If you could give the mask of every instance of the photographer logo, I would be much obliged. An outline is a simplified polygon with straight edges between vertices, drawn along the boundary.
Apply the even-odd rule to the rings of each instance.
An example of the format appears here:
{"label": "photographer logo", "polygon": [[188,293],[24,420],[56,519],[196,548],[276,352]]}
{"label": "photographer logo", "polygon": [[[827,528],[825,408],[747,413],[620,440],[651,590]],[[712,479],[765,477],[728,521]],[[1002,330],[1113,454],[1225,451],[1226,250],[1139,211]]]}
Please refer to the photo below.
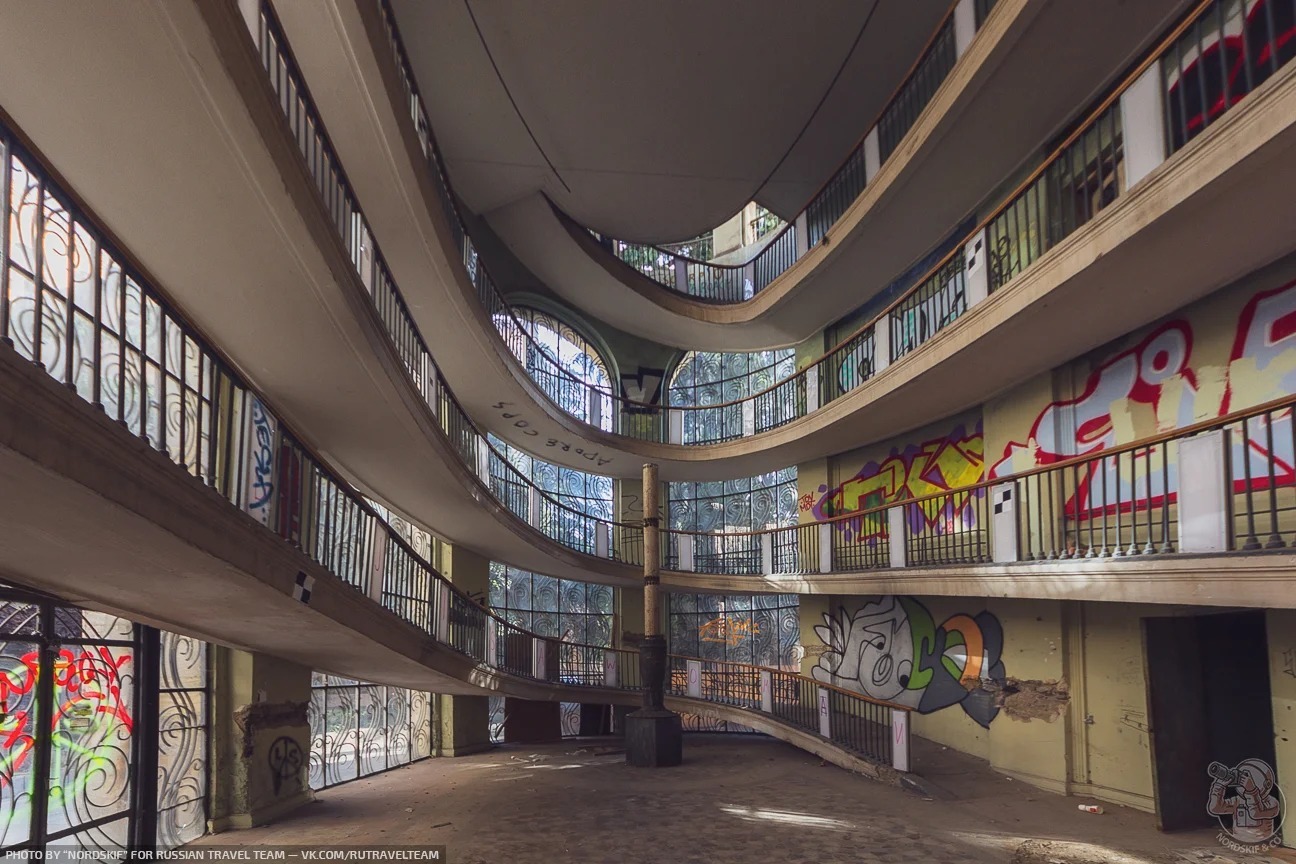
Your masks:
{"label": "photographer logo", "polygon": [[1222,830],[1216,838],[1225,846],[1235,851],[1260,852],[1278,847],[1282,844],[1281,827],[1284,808],[1282,794],[1276,783],[1274,769],[1261,759],[1246,759],[1232,767],[1213,761],[1206,770],[1212,780],[1207,803],[1207,812],[1218,818]]}

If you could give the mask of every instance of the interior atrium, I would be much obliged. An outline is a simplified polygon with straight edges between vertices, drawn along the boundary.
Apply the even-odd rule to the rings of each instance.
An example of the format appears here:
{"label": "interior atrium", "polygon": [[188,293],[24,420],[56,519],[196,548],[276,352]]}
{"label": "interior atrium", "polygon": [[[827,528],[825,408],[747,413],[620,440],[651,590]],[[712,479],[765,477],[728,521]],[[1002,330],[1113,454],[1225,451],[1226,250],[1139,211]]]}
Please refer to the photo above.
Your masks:
{"label": "interior atrium", "polygon": [[1296,789],[1296,58],[1296,0],[655,0],[12,0],[0,9],[0,794],[0,852],[90,861],[281,850],[461,861],[729,861],[780,853],[795,861],[1153,862],[1296,861],[1283,821]]}

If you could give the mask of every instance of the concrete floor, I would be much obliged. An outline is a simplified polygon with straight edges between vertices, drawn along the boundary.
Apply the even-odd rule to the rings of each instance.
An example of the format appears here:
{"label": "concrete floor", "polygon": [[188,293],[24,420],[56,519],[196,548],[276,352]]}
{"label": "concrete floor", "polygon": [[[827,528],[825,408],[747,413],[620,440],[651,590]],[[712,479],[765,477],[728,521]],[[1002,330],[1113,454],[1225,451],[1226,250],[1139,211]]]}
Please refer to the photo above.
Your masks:
{"label": "concrete floor", "polygon": [[430,760],[318,793],[318,801],[272,826],[206,838],[198,844],[444,844],[452,864],[494,864],[498,862],[679,862],[683,864],[723,864],[727,862],[896,862],[1008,862],[1012,864],[1181,864],[1246,860],[1217,846],[1211,832],[1164,835],[1156,831],[1150,815],[1109,805],[1101,816],[1078,811],[1080,800],[1042,792],[989,771],[982,762],[928,745],[920,755],[935,797],[927,798],[853,775],[776,740],[756,736],[688,735],[684,766],[656,771],[629,768],[617,743],[593,740],[501,748],[475,757]]}

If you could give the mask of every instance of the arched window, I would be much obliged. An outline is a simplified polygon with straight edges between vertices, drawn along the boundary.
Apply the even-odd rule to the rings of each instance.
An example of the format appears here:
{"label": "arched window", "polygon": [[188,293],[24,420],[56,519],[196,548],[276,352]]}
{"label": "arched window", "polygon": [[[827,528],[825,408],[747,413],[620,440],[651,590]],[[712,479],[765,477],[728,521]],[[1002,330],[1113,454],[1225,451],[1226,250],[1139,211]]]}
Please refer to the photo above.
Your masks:
{"label": "arched window", "polygon": [[721,442],[779,426],[798,415],[795,382],[784,388],[778,388],[744,407],[741,401],[790,377],[796,371],[793,349],[740,353],[692,351],[686,354],[675,368],[670,380],[668,403],[673,407],[695,407],[718,406],[707,410],[684,410],[683,442],[695,444]]}
{"label": "arched window", "polygon": [[555,403],[572,416],[606,431],[613,429],[612,382],[608,363],[596,347],[575,328],[547,312],[527,306],[513,306],[513,315],[502,313],[494,315],[494,322],[513,352],[533,379]]}
{"label": "arched window", "polygon": [[[611,521],[613,513],[613,481],[611,477],[593,474],[552,464],[533,457],[491,434],[488,439],[495,452],[491,456],[492,488],[495,494],[512,512],[529,519],[530,487],[518,477],[524,478],[558,501],[563,507],[542,506],[539,518],[531,522],[541,532],[568,547],[591,554],[596,552],[595,526],[598,520]],[[509,471],[506,463],[517,471]]]}

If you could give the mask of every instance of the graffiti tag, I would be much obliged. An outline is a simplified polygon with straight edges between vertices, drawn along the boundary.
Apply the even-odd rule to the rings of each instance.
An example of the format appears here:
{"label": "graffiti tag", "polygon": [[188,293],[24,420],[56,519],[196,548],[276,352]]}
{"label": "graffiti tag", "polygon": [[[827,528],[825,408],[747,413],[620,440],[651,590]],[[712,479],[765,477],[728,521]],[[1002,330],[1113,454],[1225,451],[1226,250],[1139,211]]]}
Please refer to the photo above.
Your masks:
{"label": "graffiti tag", "polygon": [[703,642],[718,643],[725,644],[730,647],[735,647],[741,643],[743,639],[759,635],[759,627],[756,622],[748,619],[736,619],[731,621],[725,615],[702,624],[699,628],[699,639]]}
{"label": "graffiti tag", "polygon": [[[78,652],[62,648],[53,664],[54,694],[54,710],[49,722],[51,732],[57,732],[63,722],[76,723],[96,718],[122,724],[128,732],[133,730],[133,719],[122,699],[122,667],[131,661],[131,655],[124,653],[115,657],[107,646],[98,646],[96,650],[84,649]],[[0,671],[0,767],[0,783],[7,782],[24,763],[35,746],[32,711],[23,708],[11,711],[14,703],[21,704],[23,696],[33,693],[38,680],[40,660],[39,651],[31,651],[18,658],[17,668]]]}
{"label": "graffiti tag", "polygon": [[[981,480],[984,466],[982,427],[979,421],[970,433],[961,425],[946,436],[892,451],[883,462],[870,461],[853,477],[832,489],[821,487],[821,498],[811,507],[817,519],[824,520],[837,515],[943,492],[952,492]],[[979,491],[947,495],[907,509],[911,532],[918,533],[927,530],[946,533],[972,526],[975,519],[972,498],[985,493]],[[885,536],[885,520],[880,515],[859,520],[849,520],[838,523],[838,528],[858,542],[875,542]]]}
{"label": "graffiti tag", "polygon": [[986,728],[1000,711],[990,694],[978,685],[983,681],[1003,681],[1006,676],[1002,660],[1003,632],[999,620],[985,610],[974,616],[955,614],[937,626],[927,608],[914,597],[881,596],[873,598],[853,614],[840,607],[836,616],[824,613],[824,624],[813,629],[827,648],[810,674],[816,680],[844,687],[877,699],[898,703],[925,714],[958,704],[976,722]]}
{"label": "graffiti tag", "polygon": [[[602,457],[598,451],[587,451],[580,447],[574,447],[570,444],[555,438],[549,438],[545,443],[546,448],[559,448],[564,452],[573,452],[587,460],[601,467],[613,461],[613,457]],[[540,431],[531,428],[531,424],[526,419],[516,419],[522,415],[504,409],[514,404],[510,402],[497,402],[492,407],[501,411],[500,415],[503,419],[513,421],[512,425],[530,437],[539,437]]]}
{"label": "graffiti tag", "polygon": [[268,756],[268,766],[270,770],[274,793],[277,797],[286,781],[300,785],[302,768],[304,761],[302,749],[295,739],[289,736],[281,736],[272,742]]}

